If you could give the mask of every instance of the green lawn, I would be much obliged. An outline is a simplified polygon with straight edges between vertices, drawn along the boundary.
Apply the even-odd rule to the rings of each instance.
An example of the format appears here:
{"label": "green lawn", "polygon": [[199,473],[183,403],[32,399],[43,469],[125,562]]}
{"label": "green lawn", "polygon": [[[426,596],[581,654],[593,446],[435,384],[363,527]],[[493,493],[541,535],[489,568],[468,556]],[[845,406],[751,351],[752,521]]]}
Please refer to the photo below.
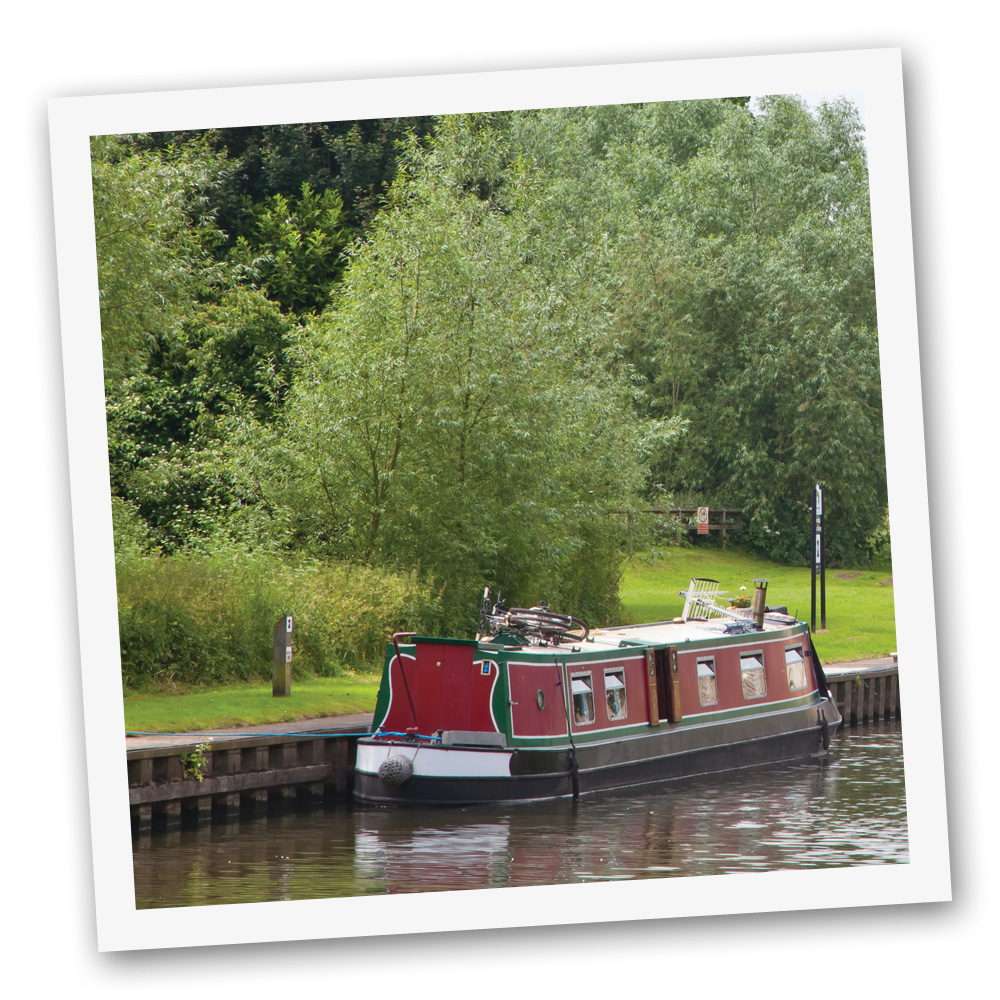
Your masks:
{"label": "green lawn", "polygon": [[333,678],[293,678],[290,697],[273,698],[270,680],[190,690],[185,693],[155,692],[129,693],[124,697],[125,728],[127,732],[184,732],[215,728],[278,723],[310,718],[373,712],[378,688],[378,677],[358,675]]}
{"label": "green lawn", "polygon": [[[678,594],[694,576],[719,580],[721,590],[735,596],[744,585],[751,594],[755,577],[768,579],[767,602],[772,607],[787,606],[789,613],[806,622],[811,620],[811,572],[809,568],[787,567],[735,551],[703,548],[667,548],[657,560],[634,558],[625,573],[620,593],[628,623],[668,619],[681,614],[684,601]],[[813,638],[822,662],[831,663],[885,656],[896,650],[893,592],[890,570],[826,569],[826,631],[820,631],[819,585],[817,581],[817,632]]]}
{"label": "green lawn", "polygon": [[[308,718],[373,712],[379,679],[360,673],[336,678],[293,677],[291,697],[273,698],[269,681],[191,689],[184,693],[162,692],[127,693],[124,700],[126,732],[184,732],[233,726],[269,724]],[[751,593],[754,577],[768,579],[768,605],[787,606],[789,613],[807,622],[810,618],[810,569],[781,566],[734,550],[699,548],[667,548],[657,559],[634,558],[627,568],[620,588],[626,623],[661,620],[679,616],[684,603],[678,592],[686,587],[693,576],[719,580],[721,589],[735,595],[743,585]],[[815,646],[824,664],[888,655],[896,649],[893,596],[890,570],[826,570],[826,631],[815,634]]]}

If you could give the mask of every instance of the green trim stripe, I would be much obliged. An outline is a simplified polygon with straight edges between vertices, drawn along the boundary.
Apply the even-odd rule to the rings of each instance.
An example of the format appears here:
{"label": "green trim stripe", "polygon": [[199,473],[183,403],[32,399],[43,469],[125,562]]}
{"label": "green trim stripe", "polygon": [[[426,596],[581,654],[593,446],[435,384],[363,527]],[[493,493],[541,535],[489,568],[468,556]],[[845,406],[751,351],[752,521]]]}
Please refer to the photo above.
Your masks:
{"label": "green trim stripe", "polygon": [[[804,696],[733,709],[699,713],[685,717],[678,724],[664,720],[657,726],[651,726],[646,722],[586,731],[573,730],[573,741],[577,745],[615,741],[620,738],[640,736],[654,732],[677,731],[757,716],[762,717],[808,707],[819,702],[818,692],[811,692]],[[569,746],[567,734],[549,737],[512,737],[507,733],[509,746],[520,748],[545,748]]]}

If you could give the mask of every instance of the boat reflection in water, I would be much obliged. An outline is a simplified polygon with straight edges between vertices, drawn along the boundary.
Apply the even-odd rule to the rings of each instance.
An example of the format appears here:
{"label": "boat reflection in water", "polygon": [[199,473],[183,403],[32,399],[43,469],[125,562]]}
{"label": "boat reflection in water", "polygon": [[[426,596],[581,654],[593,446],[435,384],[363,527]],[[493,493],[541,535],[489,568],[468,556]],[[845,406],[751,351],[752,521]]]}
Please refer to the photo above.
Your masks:
{"label": "boat reflection in water", "polygon": [[[361,883],[380,883],[386,893],[564,883],[908,862],[900,732],[895,722],[834,738],[831,762],[799,762],[728,773],[592,797],[577,806],[567,801],[520,805],[502,811],[497,807],[426,810],[355,809],[355,873]],[[843,752],[853,740],[856,753]]]}
{"label": "boat reflection in water", "polygon": [[403,829],[395,828],[390,824],[361,822],[355,833],[355,875],[366,883],[382,883],[387,892],[413,892],[439,888],[443,889],[487,887],[510,884],[508,871],[511,852],[509,820],[493,823],[470,823],[459,826],[428,827],[415,829],[409,824]]}

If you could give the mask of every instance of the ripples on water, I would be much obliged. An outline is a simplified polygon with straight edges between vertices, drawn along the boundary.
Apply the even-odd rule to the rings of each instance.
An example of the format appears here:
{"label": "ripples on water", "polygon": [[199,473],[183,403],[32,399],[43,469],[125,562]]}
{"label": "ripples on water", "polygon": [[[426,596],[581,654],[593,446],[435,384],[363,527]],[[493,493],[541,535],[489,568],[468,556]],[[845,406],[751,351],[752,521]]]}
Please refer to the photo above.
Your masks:
{"label": "ripples on water", "polygon": [[137,838],[134,843],[136,907],[147,908],[565,883],[908,862],[901,726],[896,721],[848,729],[833,738],[829,759],[763,767],[580,800],[526,805],[412,810],[341,807],[331,812],[284,816]]}

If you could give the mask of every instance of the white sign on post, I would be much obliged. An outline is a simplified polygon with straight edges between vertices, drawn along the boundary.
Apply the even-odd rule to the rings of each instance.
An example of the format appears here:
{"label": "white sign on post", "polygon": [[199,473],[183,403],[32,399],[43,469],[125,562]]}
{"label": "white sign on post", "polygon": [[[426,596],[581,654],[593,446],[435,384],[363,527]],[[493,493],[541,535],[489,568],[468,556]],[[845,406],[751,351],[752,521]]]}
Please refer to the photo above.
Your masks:
{"label": "white sign on post", "polygon": [[815,565],[819,567],[822,563],[822,543],[823,521],[823,500],[822,489],[817,485],[815,489],[814,504],[814,513]]}
{"label": "white sign on post", "polygon": [[697,532],[700,534],[706,534],[709,530],[709,507],[699,507],[697,513]]}

